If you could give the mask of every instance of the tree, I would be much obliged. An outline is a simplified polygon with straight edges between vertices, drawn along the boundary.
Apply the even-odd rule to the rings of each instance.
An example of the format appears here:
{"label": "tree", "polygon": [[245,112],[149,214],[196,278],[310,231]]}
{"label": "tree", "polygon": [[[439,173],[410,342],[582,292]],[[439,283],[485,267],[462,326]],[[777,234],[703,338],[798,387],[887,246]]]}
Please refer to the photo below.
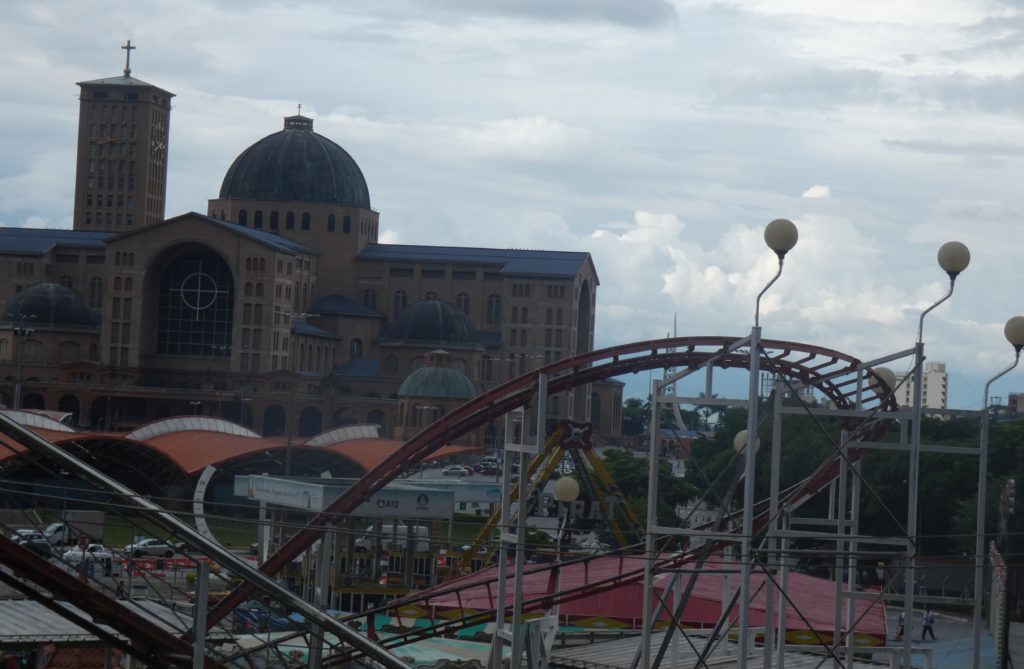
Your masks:
{"label": "tree", "polygon": [[[613,480],[638,517],[642,519],[646,516],[649,467],[649,461],[645,458],[637,458],[632,452],[622,449],[607,449],[604,453],[603,462]],[[679,520],[675,513],[675,507],[686,503],[696,495],[693,487],[673,474],[667,462],[663,459],[659,462],[657,518],[659,524],[665,525],[678,526]]]}
{"label": "tree", "polygon": [[650,416],[650,404],[638,398],[627,398],[623,404],[622,417],[622,434],[625,436],[635,436],[643,434],[646,432]]}

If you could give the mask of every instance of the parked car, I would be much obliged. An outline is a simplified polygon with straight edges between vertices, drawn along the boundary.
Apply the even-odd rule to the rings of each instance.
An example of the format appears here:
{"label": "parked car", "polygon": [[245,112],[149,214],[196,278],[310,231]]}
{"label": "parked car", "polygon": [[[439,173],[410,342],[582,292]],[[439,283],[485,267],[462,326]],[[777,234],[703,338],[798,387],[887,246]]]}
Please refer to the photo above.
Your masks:
{"label": "parked car", "polygon": [[48,558],[53,555],[53,551],[52,546],[45,536],[38,532],[29,533],[18,535],[17,543],[27,549],[43,557]]}
{"label": "parked car", "polygon": [[502,469],[496,466],[482,466],[478,471],[479,475],[490,476],[498,476],[502,474]]}
{"label": "parked car", "polygon": [[19,529],[10,535],[10,539],[16,542],[19,542],[29,540],[39,540],[44,538],[40,532],[32,529]]}
{"label": "parked car", "polygon": [[125,554],[136,558],[143,557],[172,557],[175,553],[180,551],[181,544],[173,544],[166,540],[162,540],[153,538],[143,538],[125,546],[124,549]]}
{"label": "parked car", "polygon": [[101,562],[115,559],[113,551],[101,544],[88,544],[84,550],[78,547],[73,548],[65,552],[62,557],[65,562],[69,564],[76,565],[84,561],[94,561]]}
{"label": "parked car", "polygon": [[457,465],[453,465],[443,470],[442,474],[446,476],[468,476],[472,474],[471,470],[465,467]]}

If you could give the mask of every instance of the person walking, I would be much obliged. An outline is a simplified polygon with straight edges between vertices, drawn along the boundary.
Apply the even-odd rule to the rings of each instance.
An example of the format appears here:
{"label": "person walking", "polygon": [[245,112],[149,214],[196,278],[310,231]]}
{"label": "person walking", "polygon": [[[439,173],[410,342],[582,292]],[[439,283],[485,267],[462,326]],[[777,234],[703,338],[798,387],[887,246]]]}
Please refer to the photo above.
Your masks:
{"label": "person walking", "polygon": [[898,622],[898,626],[895,641],[903,641],[904,628],[905,612],[901,611],[899,615]]}
{"label": "person walking", "polygon": [[933,641],[936,640],[933,628],[935,617],[933,612],[927,607],[923,615],[922,624],[922,636],[921,641],[924,642],[929,634],[930,634]]}

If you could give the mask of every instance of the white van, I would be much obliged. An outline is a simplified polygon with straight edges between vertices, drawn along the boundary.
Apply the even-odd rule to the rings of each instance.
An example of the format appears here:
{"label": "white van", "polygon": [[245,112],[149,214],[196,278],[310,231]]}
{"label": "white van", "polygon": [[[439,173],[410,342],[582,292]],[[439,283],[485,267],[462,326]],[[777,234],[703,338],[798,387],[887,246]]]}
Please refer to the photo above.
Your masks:
{"label": "white van", "polygon": [[[396,526],[391,523],[386,523],[376,538],[384,552],[406,550],[409,528],[404,524],[400,523]],[[427,526],[417,525],[412,527],[412,534],[416,537],[415,552],[430,552],[430,532]],[[365,529],[363,536],[358,538],[355,543],[355,550],[361,552],[368,552],[373,550],[375,529],[372,525]]]}

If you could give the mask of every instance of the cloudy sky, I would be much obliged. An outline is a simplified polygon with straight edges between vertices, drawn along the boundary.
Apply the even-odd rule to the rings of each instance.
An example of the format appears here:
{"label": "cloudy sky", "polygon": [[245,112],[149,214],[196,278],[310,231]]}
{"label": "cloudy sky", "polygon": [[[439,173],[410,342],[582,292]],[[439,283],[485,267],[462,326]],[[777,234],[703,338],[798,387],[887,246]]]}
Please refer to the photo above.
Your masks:
{"label": "cloudy sky", "polygon": [[[423,0],[95,2],[53,0],[43,3],[11,3],[0,22],[0,73],[6,91],[0,103],[0,225],[70,227],[77,118],[76,82],[121,73],[124,39],[133,39],[133,75],[174,92],[167,215],[204,210],[233,158],[302,105],[318,131],[343,145],[363,168],[386,242],[588,250],[599,268],[598,347],[666,335],[677,313],[680,335],[745,334],[752,322],[753,298],[773,272],[774,257],[761,242],[763,226],[775,217],[790,217],[800,228],[800,241],[762,309],[763,336],[811,342],[867,359],[912,346],[919,311],[944,293],[946,278],[934,262],[940,243],[956,238],[971,247],[973,260],[950,303],[936,310],[925,325],[928,356],[949,366],[953,407],[979,408],[983,381],[1013,358],[1001,332],[1006,318],[1024,312],[1024,278],[1018,272],[1024,244],[1024,4],[1019,0],[743,0]],[[994,396],[1024,389],[1020,373],[993,387]],[[634,381],[628,394],[646,394],[645,382]]]}

